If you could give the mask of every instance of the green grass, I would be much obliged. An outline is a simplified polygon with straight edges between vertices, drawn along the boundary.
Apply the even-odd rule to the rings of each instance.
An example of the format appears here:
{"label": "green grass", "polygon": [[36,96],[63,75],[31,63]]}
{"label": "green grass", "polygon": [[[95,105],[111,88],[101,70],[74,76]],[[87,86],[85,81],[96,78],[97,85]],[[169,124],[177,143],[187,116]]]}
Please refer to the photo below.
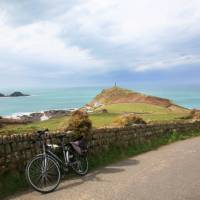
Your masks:
{"label": "green grass", "polygon": [[144,113],[170,113],[170,111],[166,108],[159,106],[143,103],[120,103],[118,104],[113,104],[102,106],[104,107],[98,108],[100,109],[104,108],[108,110],[108,112],[113,113],[133,112]]}
{"label": "green grass", "polygon": [[[61,117],[63,118],[58,118],[52,119],[45,121],[39,122],[35,122],[30,124],[24,125],[12,125],[4,126],[6,127],[0,129],[0,134],[13,134],[28,133],[47,128],[51,131],[61,130],[65,127],[67,127],[69,117]],[[112,121],[120,114],[116,113],[96,113],[94,114],[90,114],[90,119],[92,120],[93,126],[93,127],[97,128],[104,127],[108,127],[112,125]],[[148,121],[163,122],[175,120],[179,119],[181,117],[185,116],[185,114],[170,113],[156,114],[140,114],[141,117]]]}
{"label": "green grass", "polygon": [[13,194],[19,191],[27,189],[28,185],[25,178],[24,174],[17,172],[18,171],[12,172],[8,171],[1,175],[0,176],[0,199],[4,199],[3,198]]}
{"label": "green grass", "polygon": [[[67,116],[68,117],[64,117],[52,119],[45,121],[39,122],[35,122],[30,124],[24,125],[9,125],[1,129],[0,130],[0,134],[15,134],[13,133],[19,134],[17,133],[33,132],[37,130],[48,128],[50,131],[54,131],[62,129],[65,127],[67,127],[69,117]],[[118,115],[114,113],[113,114],[108,113],[104,114],[103,113],[101,114],[91,114],[90,117],[91,121],[92,119],[93,127],[100,128],[98,127],[102,127],[109,126],[112,122],[112,120]]]}
{"label": "green grass", "polygon": [[140,116],[145,120],[149,121],[160,122],[172,121],[180,119],[182,117],[186,116],[186,114],[176,113],[166,113],[168,114],[162,113],[164,114],[142,114],[138,116]]}
{"label": "green grass", "polygon": [[[46,121],[40,122],[35,122],[30,124],[24,125],[10,125],[3,127],[5,128],[0,129],[0,134],[13,134],[28,133],[47,128],[51,131],[61,130],[65,127],[67,126],[69,117],[64,117],[60,118],[52,119]],[[111,126],[113,121],[119,114],[115,113],[97,113],[95,114],[90,114],[90,119],[92,120],[93,126],[93,127],[98,128],[103,127],[107,127]],[[182,114],[175,114],[169,113],[171,114],[140,114],[141,117],[148,121],[154,121],[163,122],[175,120],[186,115]]]}
{"label": "green grass", "polygon": [[33,132],[37,130],[48,128],[49,130],[54,131],[62,128],[66,123],[67,125],[69,117],[62,117],[58,118],[50,119],[46,121],[36,122],[24,125],[9,125],[4,127],[0,129],[0,134],[6,133],[8,134],[12,134],[17,133],[15,134],[21,133],[25,133]]}
{"label": "green grass", "polygon": [[118,116],[118,114],[114,113],[101,113],[97,114],[91,114],[90,117],[91,121],[92,119],[93,126],[97,128],[102,127],[110,126],[111,125],[114,118]]}

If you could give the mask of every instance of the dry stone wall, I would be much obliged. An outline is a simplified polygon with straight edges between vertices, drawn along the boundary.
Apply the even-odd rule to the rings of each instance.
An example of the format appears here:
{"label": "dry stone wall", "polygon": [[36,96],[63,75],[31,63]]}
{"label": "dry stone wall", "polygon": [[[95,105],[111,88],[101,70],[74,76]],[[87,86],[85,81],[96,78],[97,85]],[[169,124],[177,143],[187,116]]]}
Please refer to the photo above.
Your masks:
{"label": "dry stone wall", "polygon": [[[158,138],[161,136],[175,132],[179,133],[195,131],[200,131],[200,122],[195,122],[193,123],[176,123],[164,124],[144,125],[140,125],[131,127],[117,128],[105,128],[92,130],[91,136],[89,140],[90,153],[95,155],[96,154],[109,149],[111,146],[122,147],[127,147],[128,145],[132,145],[145,142],[153,138]],[[10,136],[4,135],[0,135],[0,174],[8,170],[24,170],[24,167],[29,159],[33,157],[35,154],[40,153],[41,147],[41,142],[36,135],[37,134],[32,133],[33,134],[14,134]],[[47,141],[50,143],[54,143],[59,144],[60,142],[58,136],[63,133],[56,132],[58,133],[51,133],[47,135]],[[73,140],[76,136],[72,133],[66,133],[65,143]]]}

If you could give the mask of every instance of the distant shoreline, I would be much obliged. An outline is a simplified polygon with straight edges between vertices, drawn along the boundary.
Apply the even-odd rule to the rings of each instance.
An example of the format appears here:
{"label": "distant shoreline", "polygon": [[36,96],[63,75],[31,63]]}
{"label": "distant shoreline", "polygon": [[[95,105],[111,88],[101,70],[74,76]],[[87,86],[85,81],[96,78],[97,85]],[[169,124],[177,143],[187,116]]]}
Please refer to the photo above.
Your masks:
{"label": "distant shoreline", "polygon": [[8,119],[18,119],[28,121],[44,121],[54,117],[60,117],[68,115],[79,108],[69,108],[65,109],[54,109],[46,110],[35,112],[24,112],[14,113],[10,115],[8,115],[2,116]]}

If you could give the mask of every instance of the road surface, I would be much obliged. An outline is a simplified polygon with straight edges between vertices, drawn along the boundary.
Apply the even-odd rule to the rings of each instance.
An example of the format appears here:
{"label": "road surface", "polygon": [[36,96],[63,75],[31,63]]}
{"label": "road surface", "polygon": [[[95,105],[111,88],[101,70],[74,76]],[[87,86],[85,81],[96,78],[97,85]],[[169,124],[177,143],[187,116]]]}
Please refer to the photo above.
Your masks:
{"label": "road surface", "polygon": [[12,200],[200,200],[200,137],[178,142],[162,147],[156,150],[145,153],[117,163],[93,172],[84,177],[78,177],[62,182],[55,192],[43,195],[39,193],[32,191],[10,198]]}

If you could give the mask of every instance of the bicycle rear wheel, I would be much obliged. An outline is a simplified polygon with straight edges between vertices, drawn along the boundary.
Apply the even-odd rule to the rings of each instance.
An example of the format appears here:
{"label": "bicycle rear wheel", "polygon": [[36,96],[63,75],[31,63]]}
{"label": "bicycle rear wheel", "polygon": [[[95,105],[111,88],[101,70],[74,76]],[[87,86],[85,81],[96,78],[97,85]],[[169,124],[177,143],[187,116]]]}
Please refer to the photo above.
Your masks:
{"label": "bicycle rear wheel", "polygon": [[56,189],[60,182],[61,176],[60,170],[58,165],[56,161],[51,157],[50,156],[44,157],[43,155],[39,155],[32,159],[28,164],[26,168],[26,174],[27,180],[34,189],[42,193],[46,193],[51,192]]}
{"label": "bicycle rear wheel", "polygon": [[71,151],[71,155],[73,156],[71,160],[71,163],[70,164],[72,168],[76,173],[77,174],[83,176],[87,174],[88,170],[88,160],[86,155],[81,155],[74,151]]}

